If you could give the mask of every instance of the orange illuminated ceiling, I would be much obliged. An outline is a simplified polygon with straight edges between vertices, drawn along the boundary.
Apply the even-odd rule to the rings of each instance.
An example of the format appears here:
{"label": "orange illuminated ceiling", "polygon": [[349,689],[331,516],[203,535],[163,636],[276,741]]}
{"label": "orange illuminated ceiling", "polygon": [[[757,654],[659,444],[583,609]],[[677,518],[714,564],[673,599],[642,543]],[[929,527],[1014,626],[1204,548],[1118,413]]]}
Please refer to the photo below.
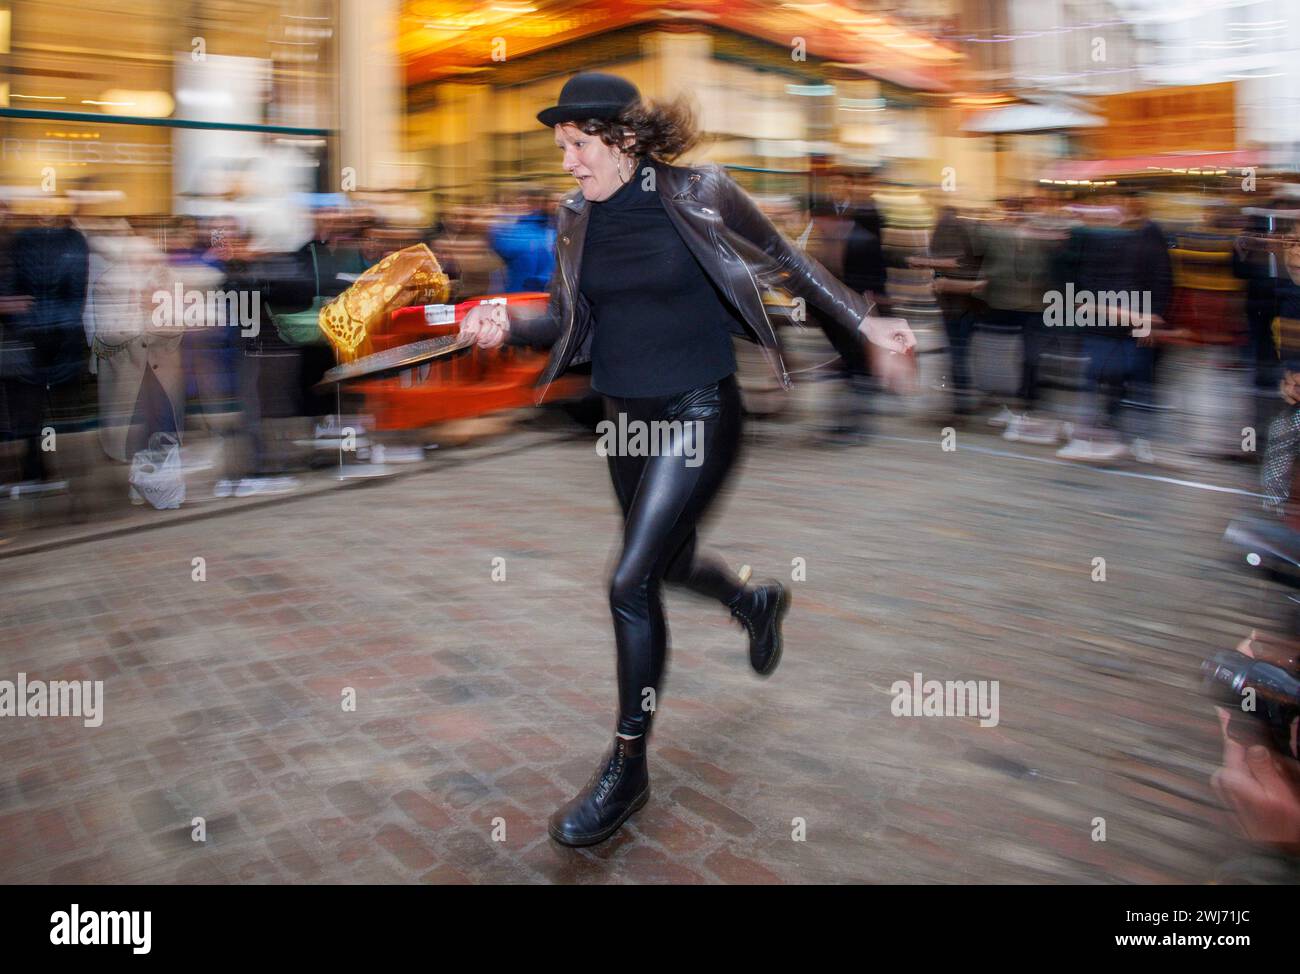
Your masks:
{"label": "orange illuminated ceiling", "polygon": [[743,34],[789,48],[797,37],[804,38],[807,54],[914,89],[949,92],[948,71],[963,55],[888,16],[869,14],[838,0],[691,0],[435,0],[407,0],[398,47],[405,63],[407,85],[454,78],[485,79],[493,64],[493,45],[501,38],[511,59],[636,24],[699,24]]}

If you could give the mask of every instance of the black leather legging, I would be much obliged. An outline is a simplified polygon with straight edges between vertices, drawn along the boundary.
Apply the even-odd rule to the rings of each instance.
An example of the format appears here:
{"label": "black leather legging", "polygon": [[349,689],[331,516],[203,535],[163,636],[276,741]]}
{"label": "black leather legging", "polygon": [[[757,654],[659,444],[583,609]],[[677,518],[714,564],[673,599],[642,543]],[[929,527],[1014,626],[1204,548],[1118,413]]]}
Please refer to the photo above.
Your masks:
{"label": "black leather legging", "polygon": [[[623,412],[632,445],[632,422],[679,421],[683,428],[698,421],[695,440],[675,438],[675,455],[660,450],[658,455],[621,455],[624,450],[611,449],[609,459],[611,477],[624,514],[623,546],[610,583],[609,594],[616,638],[620,713],[617,732],[630,735],[648,733],[651,723],[651,699],[658,707],[657,696],[668,648],[666,623],[660,593],[662,579],[727,604],[743,589],[741,581],[719,558],[697,551],[696,525],[721,486],[739,451],[742,412],[739,391],[734,375],[712,384],[671,396],[628,399],[605,396],[605,418],[618,426]],[[659,444],[658,428],[648,427],[657,434],[645,442]],[[653,687],[654,698],[645,692]]]}

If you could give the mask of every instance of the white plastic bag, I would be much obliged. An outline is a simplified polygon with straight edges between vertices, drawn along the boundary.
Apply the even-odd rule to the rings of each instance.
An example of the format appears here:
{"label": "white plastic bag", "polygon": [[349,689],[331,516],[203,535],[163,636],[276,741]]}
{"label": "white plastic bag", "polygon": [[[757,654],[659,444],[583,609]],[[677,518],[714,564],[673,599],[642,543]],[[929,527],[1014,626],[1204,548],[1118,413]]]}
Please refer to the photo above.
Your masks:
{"label": "white plastic bag", "polygon": [[154,433],[150,438],[148,449],[139,451],[133,456],[129,478],[130,485],[145,499],[157,509],[175,509],[181,506],[185,498],[185,486],[179,440],[174,433]]}

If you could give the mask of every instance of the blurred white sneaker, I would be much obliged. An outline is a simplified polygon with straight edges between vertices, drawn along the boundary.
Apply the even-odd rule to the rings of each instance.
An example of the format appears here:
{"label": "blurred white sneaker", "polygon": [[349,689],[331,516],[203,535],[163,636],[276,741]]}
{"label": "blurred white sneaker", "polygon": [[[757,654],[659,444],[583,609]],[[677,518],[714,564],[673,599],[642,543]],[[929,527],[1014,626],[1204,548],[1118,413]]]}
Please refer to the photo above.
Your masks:
{"label": "blurred white sneaker", "polygon": [[1081,439],[1074,439],[1056,453],[1057,458],[1085,462],[1111,462],[1126,455],[1128,451],[1124,444],[1117,442],[1096,441]]}
{"label": "blurred white sneaker", "polygon": [[1092,447],[1093,456],[1102,461],[1112,461],[1120,459],[1128,455],[1128,449],[1121,441],[1094,443]]}
{"label": "blurred white sneaker", "polygon": [[233,495],[235,487],[234,481],[223,479],[217,481],[214,487],[213,496],[217,498],[227,498]]}
{"label": "blurred white sneaker", "polygon": [[1003,434],[1003,438],[1010,441],[1018,441],[1038,445],[1056,445],[1062,438],[1061,424],[1057,421],[1032,418],[1026,414],[1016,417]]}
{"label": "blurred white sneaker", "polygon": [[366,429],[359,418],[345,417],[347,421],[340,425],[337,417],[332,415],[327,417],[324,423],[314,424],[314,437],[311,441],[302,440],[294,442],[298,445],[312,446],[320,450],[338,450],[342,449],[346,451],[368,449],[369,444],[366,435]]}
{"label": "blurred white sneaker", "polygon": [[1008,408],[1004,405],[998,413],[988,419],[988,423],[990,426],[1002,428],[1006,427],[1019,417]]}
{"label": "blurred white sneaker", "polygon": [[300,482],[296,478],[288,477],[263,477],[261,478],[245,478],[239,482],[234,491],[234,496],[239,497],[257,496],[281,494],[291,492],[297,488]]}
{"label": "blurred white sneaker", "polygon": [[1072,439],[1063,447],[1056,452],[1057,458],[1068,460],[1085,459],[1090,457],[1091,447],[1091,441],[1080,439]]}
{"label": "blurred white sneaker", "polygon": [[66,490],[67,486],[67,481],[24,481],[9,486],[9,494],[12,500],[27,496],[39,496],[43,494],[56,493]]}
{"label": "blurred white sneaker", "polygon": [[[387,463],[411,463],[422,462],[424,458],[424,451],[422,447],[416,446],[391,446],[383,447],[382,462]],[[381,446],[377,444],[372,447],[372,452],[379,450]]]}
{"label": "blurred white sneaker", "polygon": [[1146,464],[1154,464],[1157,462],[1156,457],[1148,440],[1141,438],[1136,438],[1131,445],[1132,455],[1138,462]]}

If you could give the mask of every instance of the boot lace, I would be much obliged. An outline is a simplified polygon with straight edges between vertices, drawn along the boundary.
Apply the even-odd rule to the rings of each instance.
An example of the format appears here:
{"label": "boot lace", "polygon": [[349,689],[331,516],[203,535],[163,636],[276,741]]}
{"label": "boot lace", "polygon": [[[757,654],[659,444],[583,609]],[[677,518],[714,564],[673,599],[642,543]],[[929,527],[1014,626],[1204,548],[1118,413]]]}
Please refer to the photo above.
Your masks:
{"label": "boot lace", "polygon": [[747,630],[751,638],[755,638],[754,626],[752,618],[746,609],[742,608],[744,602],[744,598],[730,608],[733,619]]}
{"label": "boot lace", "polygon": [[624,754],[622,745],[616,747],[616,751],[600,777],[595,790],[595,796],[598,801],[603,801],[618,780],[622,771]]}

